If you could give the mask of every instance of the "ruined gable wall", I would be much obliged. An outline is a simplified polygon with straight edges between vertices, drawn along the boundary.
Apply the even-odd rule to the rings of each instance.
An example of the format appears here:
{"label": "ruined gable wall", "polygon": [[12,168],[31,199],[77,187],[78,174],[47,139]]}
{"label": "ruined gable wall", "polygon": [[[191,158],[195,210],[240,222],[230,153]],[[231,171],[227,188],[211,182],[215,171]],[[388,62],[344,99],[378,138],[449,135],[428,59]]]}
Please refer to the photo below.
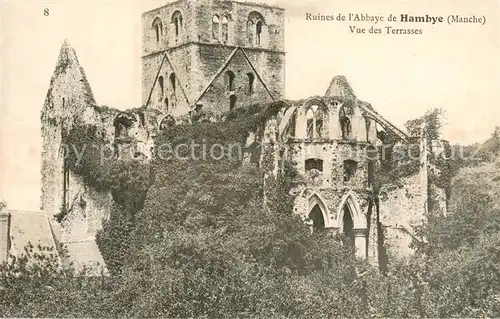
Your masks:
{"label": "ruined gable wall", "polygon": [[[234,49],[233,47],[209,45],[200,44],[193,57],[193,61],[191,78],[194,79],[192,86],[192,93],[195,98],[200,95],[230,56]],[[276,100],[280,98],[284,95],[284,55],[276,53],[265,52],[249,49],[244,49],[250,61],[262,80]],[[245,73],[254,71],[243,56],[241,52],[237,52],[230,64],[230,68],[236,75],[236,81],[240,81],[242,87],[246,87],[248,80]],[[252,99],[254,103],[259,102],[264,103],[268,101],[258,96]],[[227,93],[227,85],[222,85],[220,88],[222,94]],[[255,76],[254,84],[258,86],[259,78]],[[240,94],[238,99],[243,101],[246,97]]]}
{"label": "ruined gable wall", "polygon": [[[273,102],[263,83],[259,80],[258,76],[251,67],[241,51],[237,51],[227,66],[221,73],[212,83],[209,88],[197,103],[203,105],[203,109],[217,114],[221,114],[230,110],[230,96],[234,95],[236,99],[235,107],[247,106],[258,103],[266,103]],[[234,73],[233,90],[229,91],[227,75],[229,71]],[[253,80],[252,91],[249,91],[249,78],[248,73],[254,77]]]}
{"label": "ruined gable wall", "polygon": [[[190,59],[192,55],[193,45],[187,45],[170,50],[168,53],[170,60],[164,59],[164,53],[154,54],[143,58],[143,105],[145,105],[151,93],[150,101],[148,107],[159,110],[166,114],[172,114],[176,116],[181,116],[187,114],[191,109],[190,104],[192,100],[192,87],[197,81],[191,77],[192,68]],[[161,75],[164,80],[164,89],[162,95],[159,79]],[[175,75],[175,89],[170,80],[170,77],[173,72]],[[169,99],[167,107],[165,98]]]}
{"label": "ruined gable wall", "polygon": [[84,72],[80,65],[73,49],[65,41],[62,46],[59,55],[42,110],[41,119],[41,134],[42,138],[41,161],[41,210],[47,211],[48,215],[56,214],[60,208],[57,198],[62,191],[62,185],[63,155],[60,149],[62,141],[63,128],[69,131],[75,122],[81,122],[87,106],[96,104]]}

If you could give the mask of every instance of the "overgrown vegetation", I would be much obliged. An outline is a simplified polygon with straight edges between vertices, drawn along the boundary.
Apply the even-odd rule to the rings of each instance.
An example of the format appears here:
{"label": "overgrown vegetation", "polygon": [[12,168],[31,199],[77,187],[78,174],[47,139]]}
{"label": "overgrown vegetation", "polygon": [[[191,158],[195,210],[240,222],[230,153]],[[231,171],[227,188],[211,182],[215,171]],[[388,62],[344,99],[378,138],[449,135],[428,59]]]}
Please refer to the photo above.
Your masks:
{"label": "overgrown vegetation", "polygon": [[[25,256],[11,261],[0,270],[0,316],[5,317],[175,317],[227,318],[436,317],[500,317],[500,165],[494,163],[462,169],[452,178],[450,199],[452,215],[432,217],[418,232],[429,240],[419,246],[415,257],[404,264],[392,264],[385,276],[366,264],[356,261],[351,251],[325,233],[309,231],[299,219],[290,214],[292,204],[289,190],[295,173],[288,163],[282,163],[286,172],[275,181],[269,180],[266,205],[263,205],[262,168],[269,168],[264,160],[260,167],[242,166],[240,156],[226,156],[222,159],[202,158],[204,148],[199,146],[191,160],[167,156],[156,156],[150,166],[134,162],[114,163],[98,172],[90,171],[96,162],[92,155],[73,169],[89,183],[98,183],[115,192],[115,207],[98,240],[111,276],[90,277],[75,274],[70,266],[60,266],[54,257],[28,249]],[[250,128],[259,128],[259,116],[232,113],[225,122],[173,126],[157,138],[157,150],[168,143],[171,148],[189,141],[197,142],[208,150],[215,144],[224,145],[226,150],[233,144],[245,142]],[[500,151],[488,145],[488,154]]]}

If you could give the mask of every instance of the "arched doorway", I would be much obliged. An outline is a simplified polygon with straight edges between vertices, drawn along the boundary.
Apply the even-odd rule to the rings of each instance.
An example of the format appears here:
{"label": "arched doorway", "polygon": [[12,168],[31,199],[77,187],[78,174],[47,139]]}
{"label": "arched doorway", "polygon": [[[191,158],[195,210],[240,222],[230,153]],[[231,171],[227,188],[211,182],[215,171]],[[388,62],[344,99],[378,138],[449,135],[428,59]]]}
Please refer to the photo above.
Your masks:
{"label": "arched doorway", "polygon": [[314,231],[319,231],[324,229],[325,225],[325,223],[322,210],[321,209],[318,204],[316,204],[311,211],[308,216],[311,220],[312,222],[312,226]]}

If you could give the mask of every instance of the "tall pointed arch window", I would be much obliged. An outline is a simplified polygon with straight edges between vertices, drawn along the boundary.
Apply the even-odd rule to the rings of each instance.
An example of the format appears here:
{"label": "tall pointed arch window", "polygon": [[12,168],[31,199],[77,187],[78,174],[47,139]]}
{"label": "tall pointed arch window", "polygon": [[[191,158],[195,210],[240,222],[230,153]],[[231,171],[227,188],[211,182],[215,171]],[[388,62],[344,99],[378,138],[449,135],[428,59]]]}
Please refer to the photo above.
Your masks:
{"label": "tall pointed arch window", "polygon": [[178,40],[178,36],[181,34],[183,27],[183,18],[181,12],[178,10],[177,10],[172,14],[171,23],[173,24],[174,30],[175,39],[176,41]]}
{"label": "tall pointed arch window", "polygon": [[159,42],[163,33],[163,24],[160,18],[156,18],[153,20],[152,27],[155,33],[155,37],[157,42]]}
{"label": "tall pointed arch window", "polygon": [[230,71],[227,71],[226,74],[226,83],[228,91],[233,91],[234,89],[234,84],[235,76],[234,72]]}
{"label": "tall pointed arch window", "polygon": [[160,97],[163,97],[164,95],[164,80],[163,76],[159,76],[158,81],[158,83],[160,91]]}
{"label": "tall pointed arch window", "polygon": [[308,204],[307,222],[311,228],[312,231],[323,231],[328,223],[327,216],[329,215],[328,210],[325,204],[321,198],[316,194],[312,194],[307,201],[308,201]]}
{"label": "tall pointed arch window", "polygon": [[175,73],[171,73],[169,78],[170,80],[170,84],[173,92],[175,93],[176,87],[176,78]]}
{"label": "tall pointed arch window", "polygon": [[219,40],[220,26],[220,20],[218,15],[214,15],[212,19],[212,33],[213,39]]}
{"label": "tall pointed arch window", "polygon": [[257,45],[261,45],[261,38],[263,23],[262,21],[258,21],[256,25],[256,43]]}
{"label": "tall pointed arch window", "polygon": [[354,112],[353,109],[350,104],[345,104],[340,108],[339,113],[339,119],[342,135],[342,139],[351,139],[352,137],[352,116]]}
{"label": "tall pointed arch window", "polygon": [[306,137],[310,139],[317,138],[322,138],[326,137],[325,130],[325,112],[324,108],[317,104],[313,104],[307,109],[306,114],[306,120],[307,126]]}

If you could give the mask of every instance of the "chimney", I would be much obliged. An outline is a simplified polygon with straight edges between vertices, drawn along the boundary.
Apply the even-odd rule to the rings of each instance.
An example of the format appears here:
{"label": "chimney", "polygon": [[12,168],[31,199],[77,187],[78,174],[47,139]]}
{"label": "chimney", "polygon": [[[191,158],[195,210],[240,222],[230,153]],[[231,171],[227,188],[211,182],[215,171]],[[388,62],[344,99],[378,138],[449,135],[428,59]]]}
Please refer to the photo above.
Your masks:
{"label": "chimney", "polygon": [[5,263],[8,259],[10,247],[10,230],[11,214],[7,210],[6,206],[0,201],[0,264]]}

